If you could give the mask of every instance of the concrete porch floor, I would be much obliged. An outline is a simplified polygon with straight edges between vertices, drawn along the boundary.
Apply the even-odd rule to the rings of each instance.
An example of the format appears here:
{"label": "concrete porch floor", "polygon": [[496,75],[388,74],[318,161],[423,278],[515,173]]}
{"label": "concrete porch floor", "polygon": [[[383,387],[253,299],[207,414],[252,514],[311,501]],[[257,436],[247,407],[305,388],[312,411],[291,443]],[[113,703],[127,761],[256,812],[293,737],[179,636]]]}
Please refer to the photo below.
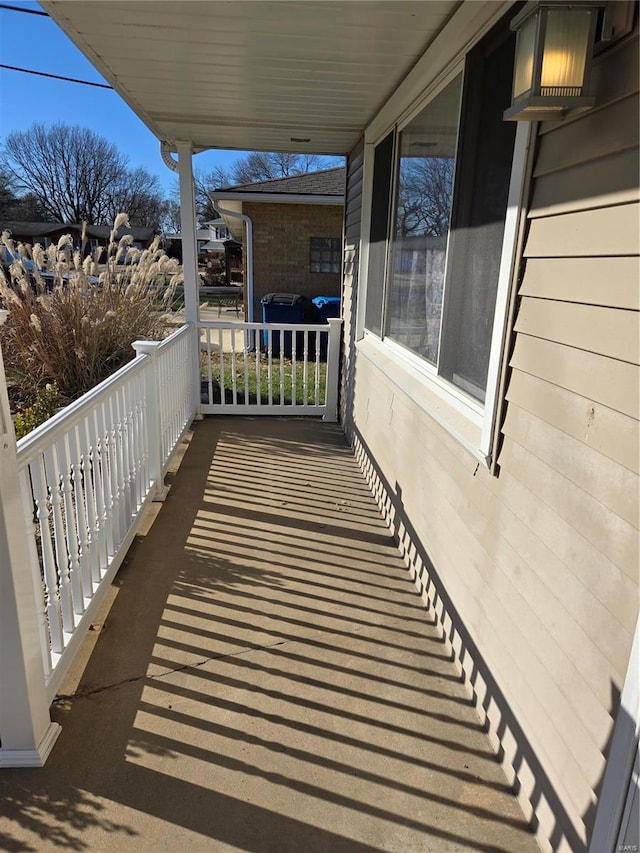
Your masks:
{"label": "concrete porch floor", "polygon": [[479,851],[526,853],[537,850],[439,634],[425,611],[339,427],[314,421],[209,418],[196,425],[167,499],[132,548],[116,580],[111,610],[92,636],[92,652],[81,678],[55,702],[53,713],[64,729],[44,769],[0,772],[0,849],[4,851],[251,851],[255,853],[317,853]]}

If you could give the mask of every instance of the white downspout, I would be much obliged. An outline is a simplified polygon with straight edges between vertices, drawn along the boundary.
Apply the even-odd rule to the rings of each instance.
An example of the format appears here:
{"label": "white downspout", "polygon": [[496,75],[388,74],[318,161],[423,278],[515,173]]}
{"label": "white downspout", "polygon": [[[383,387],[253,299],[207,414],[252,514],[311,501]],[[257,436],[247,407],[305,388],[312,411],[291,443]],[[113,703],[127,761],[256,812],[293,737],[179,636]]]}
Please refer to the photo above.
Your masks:
{"label": "white downspout", "polygon": [[246,269],[247,301],[248,305],[247,318],[248,322],[254,322],[254,309],[253,298],[254,294],[253,279],[253,228],[252,221],[248,215],[224,208],[216,201],[215,196],[211,196],[215,209],[221,214],[237,218],[245,223],[247,232],[246,237]]}

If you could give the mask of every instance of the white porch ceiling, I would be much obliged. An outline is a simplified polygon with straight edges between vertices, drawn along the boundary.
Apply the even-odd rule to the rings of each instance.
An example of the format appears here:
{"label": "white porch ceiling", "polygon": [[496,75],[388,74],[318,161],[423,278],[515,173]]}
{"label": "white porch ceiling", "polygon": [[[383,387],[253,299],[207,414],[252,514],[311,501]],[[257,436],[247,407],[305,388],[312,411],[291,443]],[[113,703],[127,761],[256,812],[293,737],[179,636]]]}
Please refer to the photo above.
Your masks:
{"label": "white porch ceiling", "polygon": [[160,140],[193,142],[195,149],[216,148],[344,154],[351,148],[369,122],[460,4],[442,0],[302,0],[165,0],[156,3],[145,0],[82,2],[75,0],[42,0],[42,6]]}

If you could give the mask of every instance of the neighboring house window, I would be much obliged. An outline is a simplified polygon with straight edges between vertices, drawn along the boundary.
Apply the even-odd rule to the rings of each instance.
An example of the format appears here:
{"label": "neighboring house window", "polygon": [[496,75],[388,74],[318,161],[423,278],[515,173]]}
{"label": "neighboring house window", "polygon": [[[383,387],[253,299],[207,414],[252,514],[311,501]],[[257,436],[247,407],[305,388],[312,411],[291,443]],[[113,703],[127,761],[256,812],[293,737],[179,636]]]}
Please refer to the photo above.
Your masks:
{"label": "neighboring house window", "polygon": [[310,271],[313,273],[339,273],[341,261],[342,243],[341,238],[328,238],[312,237],[310,240]]}

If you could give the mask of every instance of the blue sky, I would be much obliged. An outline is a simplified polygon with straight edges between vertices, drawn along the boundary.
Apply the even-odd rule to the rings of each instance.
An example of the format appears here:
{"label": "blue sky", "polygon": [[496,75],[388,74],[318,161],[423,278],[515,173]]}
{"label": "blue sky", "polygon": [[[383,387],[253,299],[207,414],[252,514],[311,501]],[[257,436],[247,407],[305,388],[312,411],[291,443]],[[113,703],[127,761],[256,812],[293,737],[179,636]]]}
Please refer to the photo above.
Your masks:
{"label": "blue sky", "polygon": [[[142,166],[158,177],[165,192],[169,195],[177,183],[175,176],[163,163],[160,157],[158,141],[114,91],[45,78],[0,68],[0,144],[10,131],[26,129],[36,122],[51,124],[57,122],[88,127],[115,144],[128,158],[132,167]],[[106,82],[57,26],[54,22],[47,18],[0,8],[0,63],[94,82]],[[217,166],[227,167],[243,153],[216,150],[202,153],[194,157],[194,167],[205,172]],[[8,5],[42,11],[37,3],[18,0],[7,0]]]}

